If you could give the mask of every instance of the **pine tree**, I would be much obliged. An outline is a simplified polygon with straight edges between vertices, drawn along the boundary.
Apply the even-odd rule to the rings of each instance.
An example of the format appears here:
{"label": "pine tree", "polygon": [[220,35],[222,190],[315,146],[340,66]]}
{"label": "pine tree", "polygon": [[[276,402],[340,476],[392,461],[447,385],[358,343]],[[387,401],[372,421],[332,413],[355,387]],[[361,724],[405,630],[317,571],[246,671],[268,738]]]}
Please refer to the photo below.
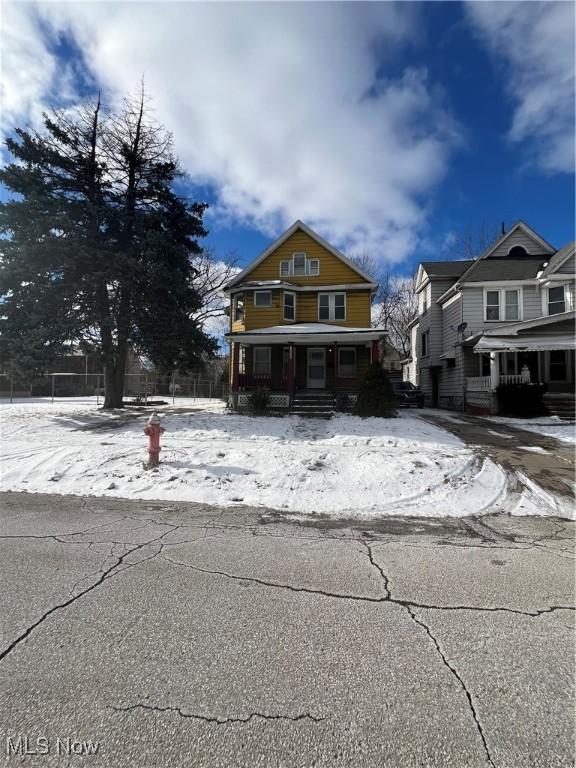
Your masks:
{"label": "pine tree", "polygon": [[[167,370],[186,368],[215,353],[216,343],[192,320],[202,303],[193,283],[195,273],[191,261],[202,252],[198,240],[207,234],[202,221],[206,204],[184,200],[174,192],[174,183],[183,175],[172,152],[172,137],[150,117],[143,89],[137,99],[126,99],[119,112],[103,115],[100,99],[71,111],[54,111],[45,117],[43,133],[18,129],[6,145],[16,161],[0,171],[0,181],[17,196],[0,207],[1,256],[0,265],[0,294],[3,304],[0,332],[5,353],[15,366],[40,367],[67,344],[86,342],[98,347],[105,371],[106,393],[104,408],[121,407],[128,349],[147,355],[154,364]],[[32,350],[25,360],[21,350]]]}
{"label": "pine tree", "polygon": [[371,365],[360,387],[353,411],[355,415],[366,417],[371,416],[389,418],[397,415],[394,407],[396,398],[387,374],[379,361],[375,361]]}

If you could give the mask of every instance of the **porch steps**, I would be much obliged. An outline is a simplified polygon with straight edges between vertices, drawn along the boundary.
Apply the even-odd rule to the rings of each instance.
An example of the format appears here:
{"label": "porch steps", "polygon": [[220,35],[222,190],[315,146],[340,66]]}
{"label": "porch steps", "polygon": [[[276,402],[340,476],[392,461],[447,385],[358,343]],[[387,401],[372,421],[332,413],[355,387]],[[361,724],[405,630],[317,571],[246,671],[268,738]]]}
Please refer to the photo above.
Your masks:
{"label": "porch steps", "polygon": [[576,399],[573,393],[546,393],[543,398],[543,402],[549,414],[557,416],[561,419],[573,422],[576,418]]}
{"label": "porch steps", "polygon": [[333,394],[329,392],[300,391],[294,395],[291,413],[302,417],[330,419],[335,409],[335,403]]}

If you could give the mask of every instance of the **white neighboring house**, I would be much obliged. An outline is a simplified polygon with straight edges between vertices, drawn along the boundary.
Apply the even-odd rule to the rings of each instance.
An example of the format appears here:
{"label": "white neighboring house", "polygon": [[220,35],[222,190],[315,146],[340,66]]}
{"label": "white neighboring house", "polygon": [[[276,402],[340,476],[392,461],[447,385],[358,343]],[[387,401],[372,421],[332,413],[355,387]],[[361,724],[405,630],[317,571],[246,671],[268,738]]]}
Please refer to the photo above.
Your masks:
{"label": "white neighboring house", "polygon": [[412,327],[412,354],[404,364],[404,377],[422,388],[429,406],[466,410],[479,413],[496,413],[498,408],[496,390],[499,384],[526,381],[548,383],[548,407],[558,401],[560,410],[573,410],[575,374],[575,346],[576,262],[574,241],[558,251],[523,221],[519,221],[476,260],[422,262],[419,267],[416,288],[419,304],[419,314]]}

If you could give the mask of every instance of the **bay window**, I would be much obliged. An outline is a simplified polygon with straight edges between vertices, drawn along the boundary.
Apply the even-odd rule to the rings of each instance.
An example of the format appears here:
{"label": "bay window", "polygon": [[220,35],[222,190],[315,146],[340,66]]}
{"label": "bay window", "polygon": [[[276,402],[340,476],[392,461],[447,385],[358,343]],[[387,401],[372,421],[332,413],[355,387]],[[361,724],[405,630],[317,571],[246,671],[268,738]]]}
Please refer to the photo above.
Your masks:
{"label": "bay window", "polygon": [[254,306],[259,307],[271,307],[271,291],[254,291]]}
{"label": "bay window", "polygon": [[346,293],[320,293],[318,296],[318,318],[320,321],[335,320],[346,320]]}
{"label": "bay window", "polygon": [[244,319],[244,294],[236,294],[234,302],[234,321],[238,322],[242,322]]}
{"label": "bay window", "polygon": [[295,321],[296,317],[296,293],[285,292],[283,305],[284,309],[283,314],[284,320],[291,321]]}

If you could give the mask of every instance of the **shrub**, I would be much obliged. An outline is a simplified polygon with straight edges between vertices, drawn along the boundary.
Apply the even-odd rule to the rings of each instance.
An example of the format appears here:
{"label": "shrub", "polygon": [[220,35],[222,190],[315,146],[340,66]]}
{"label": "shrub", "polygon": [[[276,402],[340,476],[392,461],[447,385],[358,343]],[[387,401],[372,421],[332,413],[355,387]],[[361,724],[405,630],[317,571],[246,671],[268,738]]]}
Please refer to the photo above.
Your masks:
{"label": "shrub", "polygon": [[371,365],[361,385],[353,411],[357,415],[365,417],[371,416],[389,418],[397,415],[394,407],[396,398],[387,374],[379,361],[375,361]]}
{"label": "shrub", "polygon": [[519,384],[502,384],[497,387],[499,414],[513,416],[528,417],[541,415],[545,413],[545,409],[542,398],[547,389],[547,384],[525,383]]}
{"label": "shrub", "polygon": [[344,393],[339,393],[336,398],[336,409],[339,411],[350,411],[352,407],[352,402],[348,394]]}
{"label": "shrub", "polygon": [[261,387],[255,390],[249,395],[248,404],[249,409],[253,415],[265,415],[268,411],[270,400],[270,393],[268,389]]}

